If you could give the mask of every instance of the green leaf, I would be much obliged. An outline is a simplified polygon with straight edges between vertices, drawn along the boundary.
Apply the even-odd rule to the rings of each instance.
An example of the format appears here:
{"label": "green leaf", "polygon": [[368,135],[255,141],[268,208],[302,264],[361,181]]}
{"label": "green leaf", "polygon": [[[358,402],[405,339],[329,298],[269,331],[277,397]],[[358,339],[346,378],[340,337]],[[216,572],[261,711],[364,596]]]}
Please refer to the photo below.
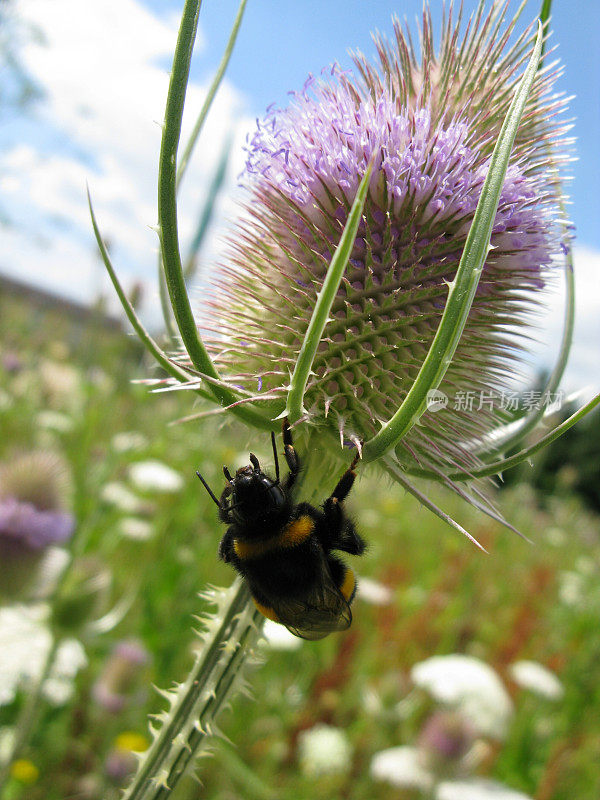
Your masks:
{"label": "green leaf", "polygon": [[191,155],[196,144],[213,101],[224,75],[233,51],[246,6],[247,0],[241,0],[233,26],[222,58],[189,139],[184,148],[177,171],[177,185],[181,182],[187,168]]}
{"label": "green leaf", "polygon": [[[219,375],[200,337],[192,311],[184,279],[179,244],[177,216],[177,154],[181,131],[181,126],[191,59],[197,28],[201,0],[186,0],[182,16],[169,84],[159,162],[158,201],[159,230],[163,267],[171,304],[179,332],[186,350],[196,370],[218,381]],[[232,410],[249,425],[269,430],[273,427],[271,421],[248,406],[239,406]],[[209,383],[210,389],[219,404],[229,406],[235,403],[237,398],[231,391],[215,383]]]}
{"label": "green leaf", "polygon": [[[89,209],[96,241],[102,258],[120,301],[127,316],[138,337],[153,357],[166,372],[184,384],[194,380],[194,377],[173,363],[146,330],[126,295],[119,281],[97,224],[91,200],[89,189],[87,193]],[[196,388],[197,393],[206,398],[212,399],[210,393]]]}
{"label": "green leaf", "polygon": [[285,413],[293,423],[304,413],[303,398],[316,353],[329,317],[330,312],[350,257],[356,237],[369,187],[372,169],[370,164],[360,183],[343,232],[326,274],[323,284],[319,292],[290,383]]}
{"label": "green leaf", "polygon": [[490,238],[514,140],[527,98],[534,81],[541,55],[543,37],[541,25],[539,25],[534,51],[516,92],[502,127],[492,155],[491,162],[455,278],[451,284],[447,302],[436,334],[415,381],[397,412],[363,448],[363,457],[367,462],[378,458],[399,442],[418,421],[426,409],[427,393],[439,386],[451,362],[466,323],[489,249]]}

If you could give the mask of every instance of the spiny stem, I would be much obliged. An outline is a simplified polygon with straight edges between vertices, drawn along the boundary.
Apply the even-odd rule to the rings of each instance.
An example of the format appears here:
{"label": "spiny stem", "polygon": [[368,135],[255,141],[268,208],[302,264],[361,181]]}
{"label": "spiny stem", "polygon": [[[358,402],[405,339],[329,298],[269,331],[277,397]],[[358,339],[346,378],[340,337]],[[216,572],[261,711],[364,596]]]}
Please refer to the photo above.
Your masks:
{"label": "spiny stem", "polygon": [[[217,735],[216,718],[231,697],[237,681],[241,678],[244,664],[252,653],[264,619],[253,605],[246,582],[237,579],[227,591],[215,590],[204,595],[218,606],[217,613],[202,617],[207,629],[202,635],[203,646],[187,679],[172,692],[162,692],[170,704],[170,709],[157,716],[160,727],[153,732],[154,740],[148,751],[141,757],[140,767],[122,800],[164,800],[190,768],[210,737]],[[313,500],[315,491],[320,491],[329,474],[323,459],[313,458],[318,449],[309,447],[301,460],[305,468],[301,474],[297,494],[298,498]]]}
{"label": "spiny stem", "polygon": [[222,605],[204,636],[204,645],[186,681],[172,693],[164,693],[171,704],[171,709],[158,717],[162,723],[149,750],[143,755],[140,768],[124,796],[125,800],[155,800],[168,795],[197,756],[200,748],[211,731],[216,714],[229,697],[235,679],[239,673],[241,665],[260,627],[262,616],[249,604],[249,593],[245,582],[238,581],[222,596]]}

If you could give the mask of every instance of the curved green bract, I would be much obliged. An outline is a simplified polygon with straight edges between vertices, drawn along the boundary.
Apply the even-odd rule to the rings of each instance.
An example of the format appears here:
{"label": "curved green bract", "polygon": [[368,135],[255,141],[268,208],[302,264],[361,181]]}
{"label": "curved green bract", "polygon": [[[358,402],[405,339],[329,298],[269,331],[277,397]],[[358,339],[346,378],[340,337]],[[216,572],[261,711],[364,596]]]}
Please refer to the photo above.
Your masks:
{"label": "curved green bract", "polygon": [[217,91],[227,68],[236,40],[246,6],[247,0],[241,0],[227,45],[193,129],[188,141],[184,148],[177,171],[176,181],[178,186],[187,168],[188,163],[199,136]]}
{"label": "curved green bract", "polygon": [[[176,185],[178,189],[187,168],[191,155],[196,144],[214,98],[221,82],[230,59],[241,23],[247,0],[241,0],[227,46],[195,124],[192,132],[182,154],[176,176]],[[159,293],[163,318],[169,335],[173,340],[176,335],[168,299],[168,292],[161,260],[159,257]],[[215,195],[219,190],[224,177],[224,167],[221,162],[217,168],[202,217],[206,222],[204,229],[206,229]],[[191,251],[186,262],[184,273],[185,278],[189,278],[189,273],[193,271],[193,265],[195,254],[199,247],[199,243],[192,245]]]}
{"label": "curved green bract", "polygon": [[425,507],[449,525],[464,535],[483,552],[487,552],[483,546],[462,526],[449,515],[441,509],[422,492],[409,481],[401,469],[389,459],[383,458],[384,469],[394,481],[398,483],[421,503]]}
{"label": "curved green bract", "polygon": [[[194,377],[173,363],[146,330],[126,295],[119,281],[99,230],[93,209],[89,189],[87,195],[90,214],[96,240],[101,256],[123,308],[131,324],[140,340],[162,368],[169,374],[182,383],[189,383]],[[198,394],[212,400],[211,394],[200,389],[194,389]]]}
{"label": "curved green bract", "polygon": [[[163,267],[171,304],[179,332],[186,350],[196,370],[218,381],[219,376],[198,332],[188,296],[183,274],[178,235],[176,194],[177,190],[177,153],[181,131],[181,125],[191,58],[197,27],[201,0],[186,0],[182,16],[169,85],[159,160],[158,209],[159,229]],[[253,426],[269,430],[273,427],[270,421],[254,410],[240,406],[231,410],[241,419]],[[223,406],[235,403],[237,398],[232,392],[215,383],[209,383],[210,388],[217,401]]]}
{"label": "curved green bract", "polygon": [[316,353],[329,317],[331,309],[349,260],[355,241],[369,187],[372,169],[370,164],[360,183],[343,232],[327,271],[322,287],[318,294],[317,299],[291,379],[285,413],[293,423],[304,414],[303,398]]}
{"label": "curved green bract", "polygon": [[491,233],[513,143],[529,92],[534,80],[541,55],[542,43],[542,30],[540,25],[531,59],[520,82],[504,122],[491,158],[491,162],[455,278],[450,285],[448,298],[439,327],[415,381],[397,412],[363,448],[363,458],[368,462],[380,457],[387,451],[395,446],[418,421],[426,408],[427,393],[438,386],[444,377],[461,337],[476,291],[488,251]]}

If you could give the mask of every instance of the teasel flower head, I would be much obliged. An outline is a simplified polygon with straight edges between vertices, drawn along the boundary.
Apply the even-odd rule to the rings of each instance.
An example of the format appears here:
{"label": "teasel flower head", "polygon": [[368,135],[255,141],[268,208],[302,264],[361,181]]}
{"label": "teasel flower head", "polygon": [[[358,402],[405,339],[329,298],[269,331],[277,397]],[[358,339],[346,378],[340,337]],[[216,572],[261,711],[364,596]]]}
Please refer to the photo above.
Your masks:
{"label": "teasel flower head", "polygon": [[[286,394],[317,297],[361,180],[372,163],[369,189],[352,252],[314,361],[304,397],[304,423],[334,432],[341,445],[368,440],[392,417],[411,388],[437,330],[474,215],[493,150],[519,78],[531,52],[534,25],[517,37],[505,3],[493,3],[486,17],[482,6],[467,26],[454,19],[455,8],[444,18],[440,43],[436,50],[429,10],[423,16],[420,53],[415,52],[410,36],[396,20],[392,41],[376,36],[377,63],[356,53],[351,73],[334,66],[318,79],[311,77],[285,108],[271,107],[249,140],[243,183],[248,194],[244,212],[231,237],[228,261],[217,270],[213,297],[207,301],[199,325],[211,331],[209,347],[220,377],[265,399],[274,416],[284,408]],[[499,395],[519,367],[531,326],[531,318],[561,252],[559,229],[562,222],[553,170],[567,155],[562,97],[553,94],[556,64],[539,69],[516,137],[493,228],[490,251],[460,343],[439,389],[446,397]],[[425,413],[392,454],[400,468],[423,467],[443,473],[458,467],[467,470],[479,462],[473,445],[499,424],[503,412],[487,403],[480,409],[451,403],[436,413]]]}
{"label": "teasel flower head", "polygon": [[74,527],[74,518],[67,510],[69,491],[68,470],[62,458],[56,454],[48,451],[31,451],[16,456],[0,464],[0,575],[1,597],[5,599],[22,599],[32,586],[36,576],[43,579],[40,569],[50,546],[64,545],[72,535]]}

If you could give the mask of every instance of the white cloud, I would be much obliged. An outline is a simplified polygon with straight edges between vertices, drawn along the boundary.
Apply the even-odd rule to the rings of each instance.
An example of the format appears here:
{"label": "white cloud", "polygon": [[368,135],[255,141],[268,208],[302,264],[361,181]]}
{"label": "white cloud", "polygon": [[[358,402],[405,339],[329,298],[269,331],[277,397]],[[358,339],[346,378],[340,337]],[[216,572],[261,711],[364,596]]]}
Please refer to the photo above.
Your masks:
{"label": "white cloud", "polygon": [[[14,224],[8,232],[4,230],[0,272],[88,301],[101,289],[112,298],[113,294],[96,254],[84,189],[88,180],[101,230],[111,243],[115,263],[126,284],[135,279],[155,280],[157,236],[149,227],[156,224],[156,190],[160,129],[168,83],[167,65],[176,43],[177,21],[157,18],[137,0],[105,0],[101,3],[83,3],[79,0],[19,0],[18,13],[43,33],[43,41],[32,38],[21,53],[24,64],[47,95],[31,117],[14,119],[1,136],[0,181],[3,206]],[[180,218],[182,235],[191,233],[224,139],[233,126],[245,131],[251,123],[240,114],[243,99],[225,80],[220,89],[183,187]],[[189,86],[182,142],[186,139],[208,88],[192,82]],[[242,169],[240,160],[229,170],[233,177]],[[214,243],[204,254],[207,260],[215,257]]]}
{"label": "white cloud", "polygon": [[[600,390],[600,371],[598,367],[598,348],[600,341],[600,251],[581,245],[575,245],[574,256],[576,314],[573,341],[569,362],[562,385],[568,393],[587,387],[591,392]],[[537,337],[539,342],[533,349],[533,364],[551,369],[557,356],[562,334],[565,311],[565,285],[562,275],[557,282],[557,287],[547,296],[547,305],[540,322],[540,330]]]}

